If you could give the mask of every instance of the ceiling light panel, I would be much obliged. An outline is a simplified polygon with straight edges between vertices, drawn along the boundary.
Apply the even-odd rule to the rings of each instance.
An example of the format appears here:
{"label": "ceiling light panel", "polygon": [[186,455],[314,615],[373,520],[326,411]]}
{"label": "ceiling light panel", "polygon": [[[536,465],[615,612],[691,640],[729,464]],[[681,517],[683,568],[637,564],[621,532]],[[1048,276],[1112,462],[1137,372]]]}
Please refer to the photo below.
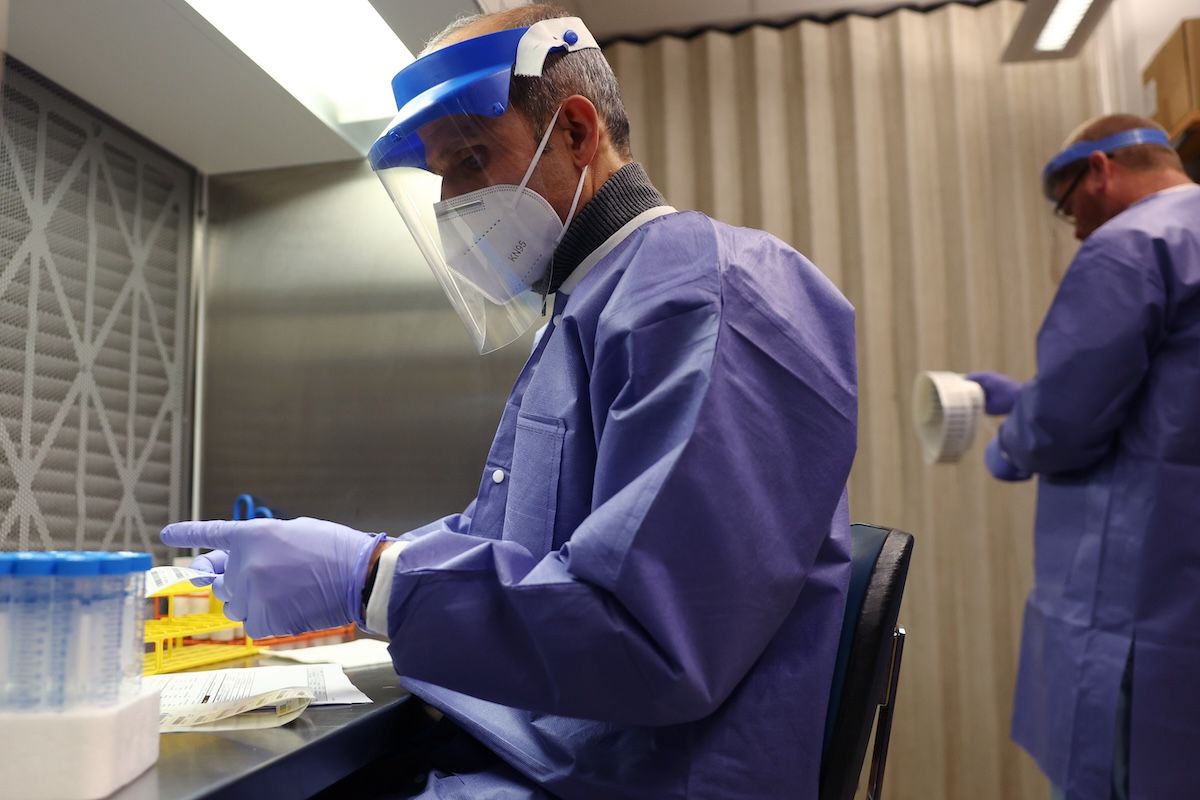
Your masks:
{"label": "ceiling light panel", "polygon": [[1028,0],[1003,56],[1005,62],[1067,58],[1075,56],[1083,46],[1111,3],[1111,0]]}
{"label": "ceiling light panel", "polygon": [[380,126],[396,112],[389,79],[414,60],[411,53],[367,0],[184,0],[199,14],[315,115],[366,153],[377,120]]}

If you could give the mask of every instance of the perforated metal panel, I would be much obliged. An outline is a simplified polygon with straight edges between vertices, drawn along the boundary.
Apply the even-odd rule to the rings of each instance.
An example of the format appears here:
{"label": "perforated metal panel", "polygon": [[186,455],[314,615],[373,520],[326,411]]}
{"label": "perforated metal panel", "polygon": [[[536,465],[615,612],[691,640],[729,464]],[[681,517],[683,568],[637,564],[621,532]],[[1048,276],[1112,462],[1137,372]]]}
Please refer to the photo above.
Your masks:
{"label": "perforated metal panel", "polygon": [[185,378],[193,171],[82,104],[28,68],[8,60],[0,101],[0,534],[0,549],[158,549],[157,532],[164,523],[179,517],[185,492]]}

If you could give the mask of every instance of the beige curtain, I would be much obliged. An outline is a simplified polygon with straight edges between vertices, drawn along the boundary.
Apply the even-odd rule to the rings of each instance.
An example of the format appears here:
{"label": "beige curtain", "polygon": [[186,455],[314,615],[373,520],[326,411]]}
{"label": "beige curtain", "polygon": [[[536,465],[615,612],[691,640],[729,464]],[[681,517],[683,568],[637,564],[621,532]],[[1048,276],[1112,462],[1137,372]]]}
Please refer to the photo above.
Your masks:
{"label": "beige curtain", "polygon": [[1069,228],[1054,220],[1039,190],[1039,169],[1073,127],[1099,109],[1094,53],[1063,62],[1001,66],[1000,54],[1023,6],[1011,0],[976,7],[949,5],[928,13],[901,10],[878,19],[851,16],[830,24],[812,22],[611,45],[605,49],[621,82],[631,118],[635,154],[674,206],[700,209],[726,222],[766,229],[799,248],[835,280],[858,309],[861,436],[850,492],[854,519],[909,529],[918,539],[902,617],[909,634],[888,769],[887,796],[917,800],[1044,800],[1047,789],[1035,766],[1008,738],[1022,606],[1032,579],[1033,486],[1001,486],[982,467],[982,441],[960,466],[925,467],[910,422],[910,384],[918,369],[998,369],[1023,379],[1032,375],[1035,333],[1074,245]]}

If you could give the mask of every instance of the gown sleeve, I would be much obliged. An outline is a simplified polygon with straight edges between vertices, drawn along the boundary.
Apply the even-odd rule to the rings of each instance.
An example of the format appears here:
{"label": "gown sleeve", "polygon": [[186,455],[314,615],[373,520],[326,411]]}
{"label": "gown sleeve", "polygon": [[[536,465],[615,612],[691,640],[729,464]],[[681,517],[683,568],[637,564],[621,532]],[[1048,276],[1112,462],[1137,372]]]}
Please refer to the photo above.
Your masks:
{"label": "gown sleeve", "polygon": [[1006,456],[1023,471],[1050,474],[1069,472],[1092,466],[1108,453],[1149,368],[1152,355],[1164,336],[1165,293],[1160,273],[1152,264],[1132,264],[1120,249],[1109,247],[1103,235],[1095,234],[1081,248],[1067,272],[1038,336],[1037,375],[1022,390],[1013,411],[999,429],[1000,444]]}

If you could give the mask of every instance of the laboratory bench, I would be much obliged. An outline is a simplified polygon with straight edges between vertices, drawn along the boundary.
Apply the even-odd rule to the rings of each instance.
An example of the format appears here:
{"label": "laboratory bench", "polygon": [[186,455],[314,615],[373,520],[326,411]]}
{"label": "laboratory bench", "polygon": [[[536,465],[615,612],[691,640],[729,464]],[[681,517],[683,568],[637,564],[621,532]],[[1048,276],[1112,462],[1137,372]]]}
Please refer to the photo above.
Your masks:
{"label": "laboratory bench", "polygon": [[[160,756],[155,766],[112,796],[108,800],[231,800],[235,798],[306,798],[357,772],[369,763],[412,746],[413,733],[405,707],[408,697],[391,665],[385,665],[345,671],[353,684],[374,702],[360,705],[309,706],[300,717],[284,726],[270,729],[205,733],[169,733],[160,735]],[[254,665],[280,662],[257,660]]]}

